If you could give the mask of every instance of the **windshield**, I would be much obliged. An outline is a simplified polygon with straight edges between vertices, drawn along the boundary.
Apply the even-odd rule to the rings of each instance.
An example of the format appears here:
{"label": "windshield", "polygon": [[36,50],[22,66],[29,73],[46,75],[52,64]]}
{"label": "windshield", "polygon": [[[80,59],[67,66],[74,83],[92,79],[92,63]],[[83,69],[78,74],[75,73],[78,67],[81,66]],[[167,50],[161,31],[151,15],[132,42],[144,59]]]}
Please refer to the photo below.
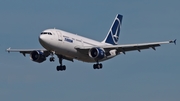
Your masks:
{"label": "windshield", "polygon": [[52,33],[48,32],[43,32],[40,34],[45,34],[52,35]]}

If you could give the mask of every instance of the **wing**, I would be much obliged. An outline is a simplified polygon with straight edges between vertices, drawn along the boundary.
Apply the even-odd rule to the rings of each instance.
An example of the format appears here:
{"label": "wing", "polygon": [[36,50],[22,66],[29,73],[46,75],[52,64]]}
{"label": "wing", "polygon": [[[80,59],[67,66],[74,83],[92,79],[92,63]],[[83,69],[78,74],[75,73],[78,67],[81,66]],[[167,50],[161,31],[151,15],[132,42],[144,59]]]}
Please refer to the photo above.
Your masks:
{"label": "wing", "polygon": [[165,44],[172,43],[176,44],[176,40],[172,41],[172,40],[170,41],[159,42],[147,43],[135,44],[119,45],[113,45],[97,46],[89,47],[85,47],[79,48],[81,47],[76,47],[77,51],[81,52],[80,53],[88,55],[89,50],[94,47],[96,47],[103,48],[107,54],[109,54],[107,53],[111,50],[115,50],[113,49],[117,50],[118,55],[120,53],[124,53],[124,54],[129,51],[134,51],[136,50],[140,52],[141,50],[153,48],[151,49],[156,50],[156,46],[157,47],[161,46],[161,44]]}
{"label": "wing", "polygon": [[52,54],[55,54],[59,57],[57,58],[61,58],[66,60],[71,61],[73,62],[73,58],[65,56],[61,54],[56,54],[57,53],[53,51],[49,51],[45,49],[14,49],[8,48],[6,51],[10,53],[11,52],[19,52],[23,54],[25,57],[27,53],[28,54],[32,54],[30,53],[34,51],[39,51],[43,52],[46,57],[47,57]]}
{"label": "wing", "polygon": [[49,56],[51,52],[46,50],[47,49],[14,49],[8,48],[6,51],[10,53],[11,52],[19,52],[23,54],[25,56],[27,54],[29,54],[34,51],[39,51],[44,52],[46,56]]}
{"label": "wing", "polygon": [[121,45],[111,46],[109,48],[108,46],[104,47],[105,49],[106,50],[117,49],[117,52],[120,52],[121,54],[121,52],[125,54],[125,53],[129,51],[133,51],[137,50],[137,51],[141,52],[141,50],[153,48],[151,49],[156,50],[156,47],[158,47],[162,45],[162,44],[175,43],[176,43],[176,40],[172,41],[168,41],[160,42],[147,43],[137,44]]}

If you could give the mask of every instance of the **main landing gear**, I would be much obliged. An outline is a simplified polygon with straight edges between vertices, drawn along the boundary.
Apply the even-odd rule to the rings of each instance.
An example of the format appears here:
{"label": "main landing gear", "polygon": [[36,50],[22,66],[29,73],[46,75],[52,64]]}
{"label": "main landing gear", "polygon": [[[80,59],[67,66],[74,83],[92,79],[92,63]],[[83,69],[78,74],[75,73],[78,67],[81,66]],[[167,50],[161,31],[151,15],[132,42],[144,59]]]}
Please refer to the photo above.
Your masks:
{"label": "main landing gear", "polygon": [[97,61],[97,64],[94,64],[93,67],[95,69],[102,69],[103,65]]}
{"label": "main landing gear", "polygon": [[66,70],[66,66],[64,65],[62,65],[62,58],[58,56],[59,60],[60,66],[58,66],[56,67],[57,71],[65,71]]}
{"label": "main landing gear", "polygon": [[[65,71],[66,70],[66,66],[61,64],[63,63],[62,62],[63,58],[60,56],[58,56],[59,60],[60,66],[58,66],[56,67],[57,71]],[[50,62],[54,62],[55,60],[54,56],[53,58],[53,53],[52,56],[49,58]]]}

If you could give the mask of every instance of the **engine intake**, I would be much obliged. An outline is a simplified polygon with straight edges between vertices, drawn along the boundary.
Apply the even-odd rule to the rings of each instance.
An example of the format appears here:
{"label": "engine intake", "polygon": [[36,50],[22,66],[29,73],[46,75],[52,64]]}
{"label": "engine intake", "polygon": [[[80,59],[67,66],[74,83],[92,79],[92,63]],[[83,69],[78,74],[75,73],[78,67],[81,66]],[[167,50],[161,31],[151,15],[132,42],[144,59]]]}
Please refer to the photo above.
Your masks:
{"label": "engine intake", "polygon": [[105,57],[105,53],[103,49],[99,48],[93,48],[89,50],[89,55],[90,57],[95,59],[98,60],[103,59]]}
{"label": "engine intake", "polygon": [[30,53],[30,57],[32,61],[40,63],[46,60],[46,57],[43,52],[39,51],[33,51]]}

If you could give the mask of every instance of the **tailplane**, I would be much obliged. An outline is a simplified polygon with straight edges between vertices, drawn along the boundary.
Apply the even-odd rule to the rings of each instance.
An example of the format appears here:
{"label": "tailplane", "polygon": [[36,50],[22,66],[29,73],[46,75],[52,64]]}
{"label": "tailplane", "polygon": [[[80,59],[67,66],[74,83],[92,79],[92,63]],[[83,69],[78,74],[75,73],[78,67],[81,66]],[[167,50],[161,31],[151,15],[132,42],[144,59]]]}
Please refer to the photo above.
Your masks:
{"label": "tailplane", "polygon": [[119,38],[120,30],[122,24],[122,20],[123,16],[119,14],[116,15],[118,16],[116,16],[112,25],[106,37],[102,42],[103,43],[108,43],[113,45],[117,45],[118,43]]}

